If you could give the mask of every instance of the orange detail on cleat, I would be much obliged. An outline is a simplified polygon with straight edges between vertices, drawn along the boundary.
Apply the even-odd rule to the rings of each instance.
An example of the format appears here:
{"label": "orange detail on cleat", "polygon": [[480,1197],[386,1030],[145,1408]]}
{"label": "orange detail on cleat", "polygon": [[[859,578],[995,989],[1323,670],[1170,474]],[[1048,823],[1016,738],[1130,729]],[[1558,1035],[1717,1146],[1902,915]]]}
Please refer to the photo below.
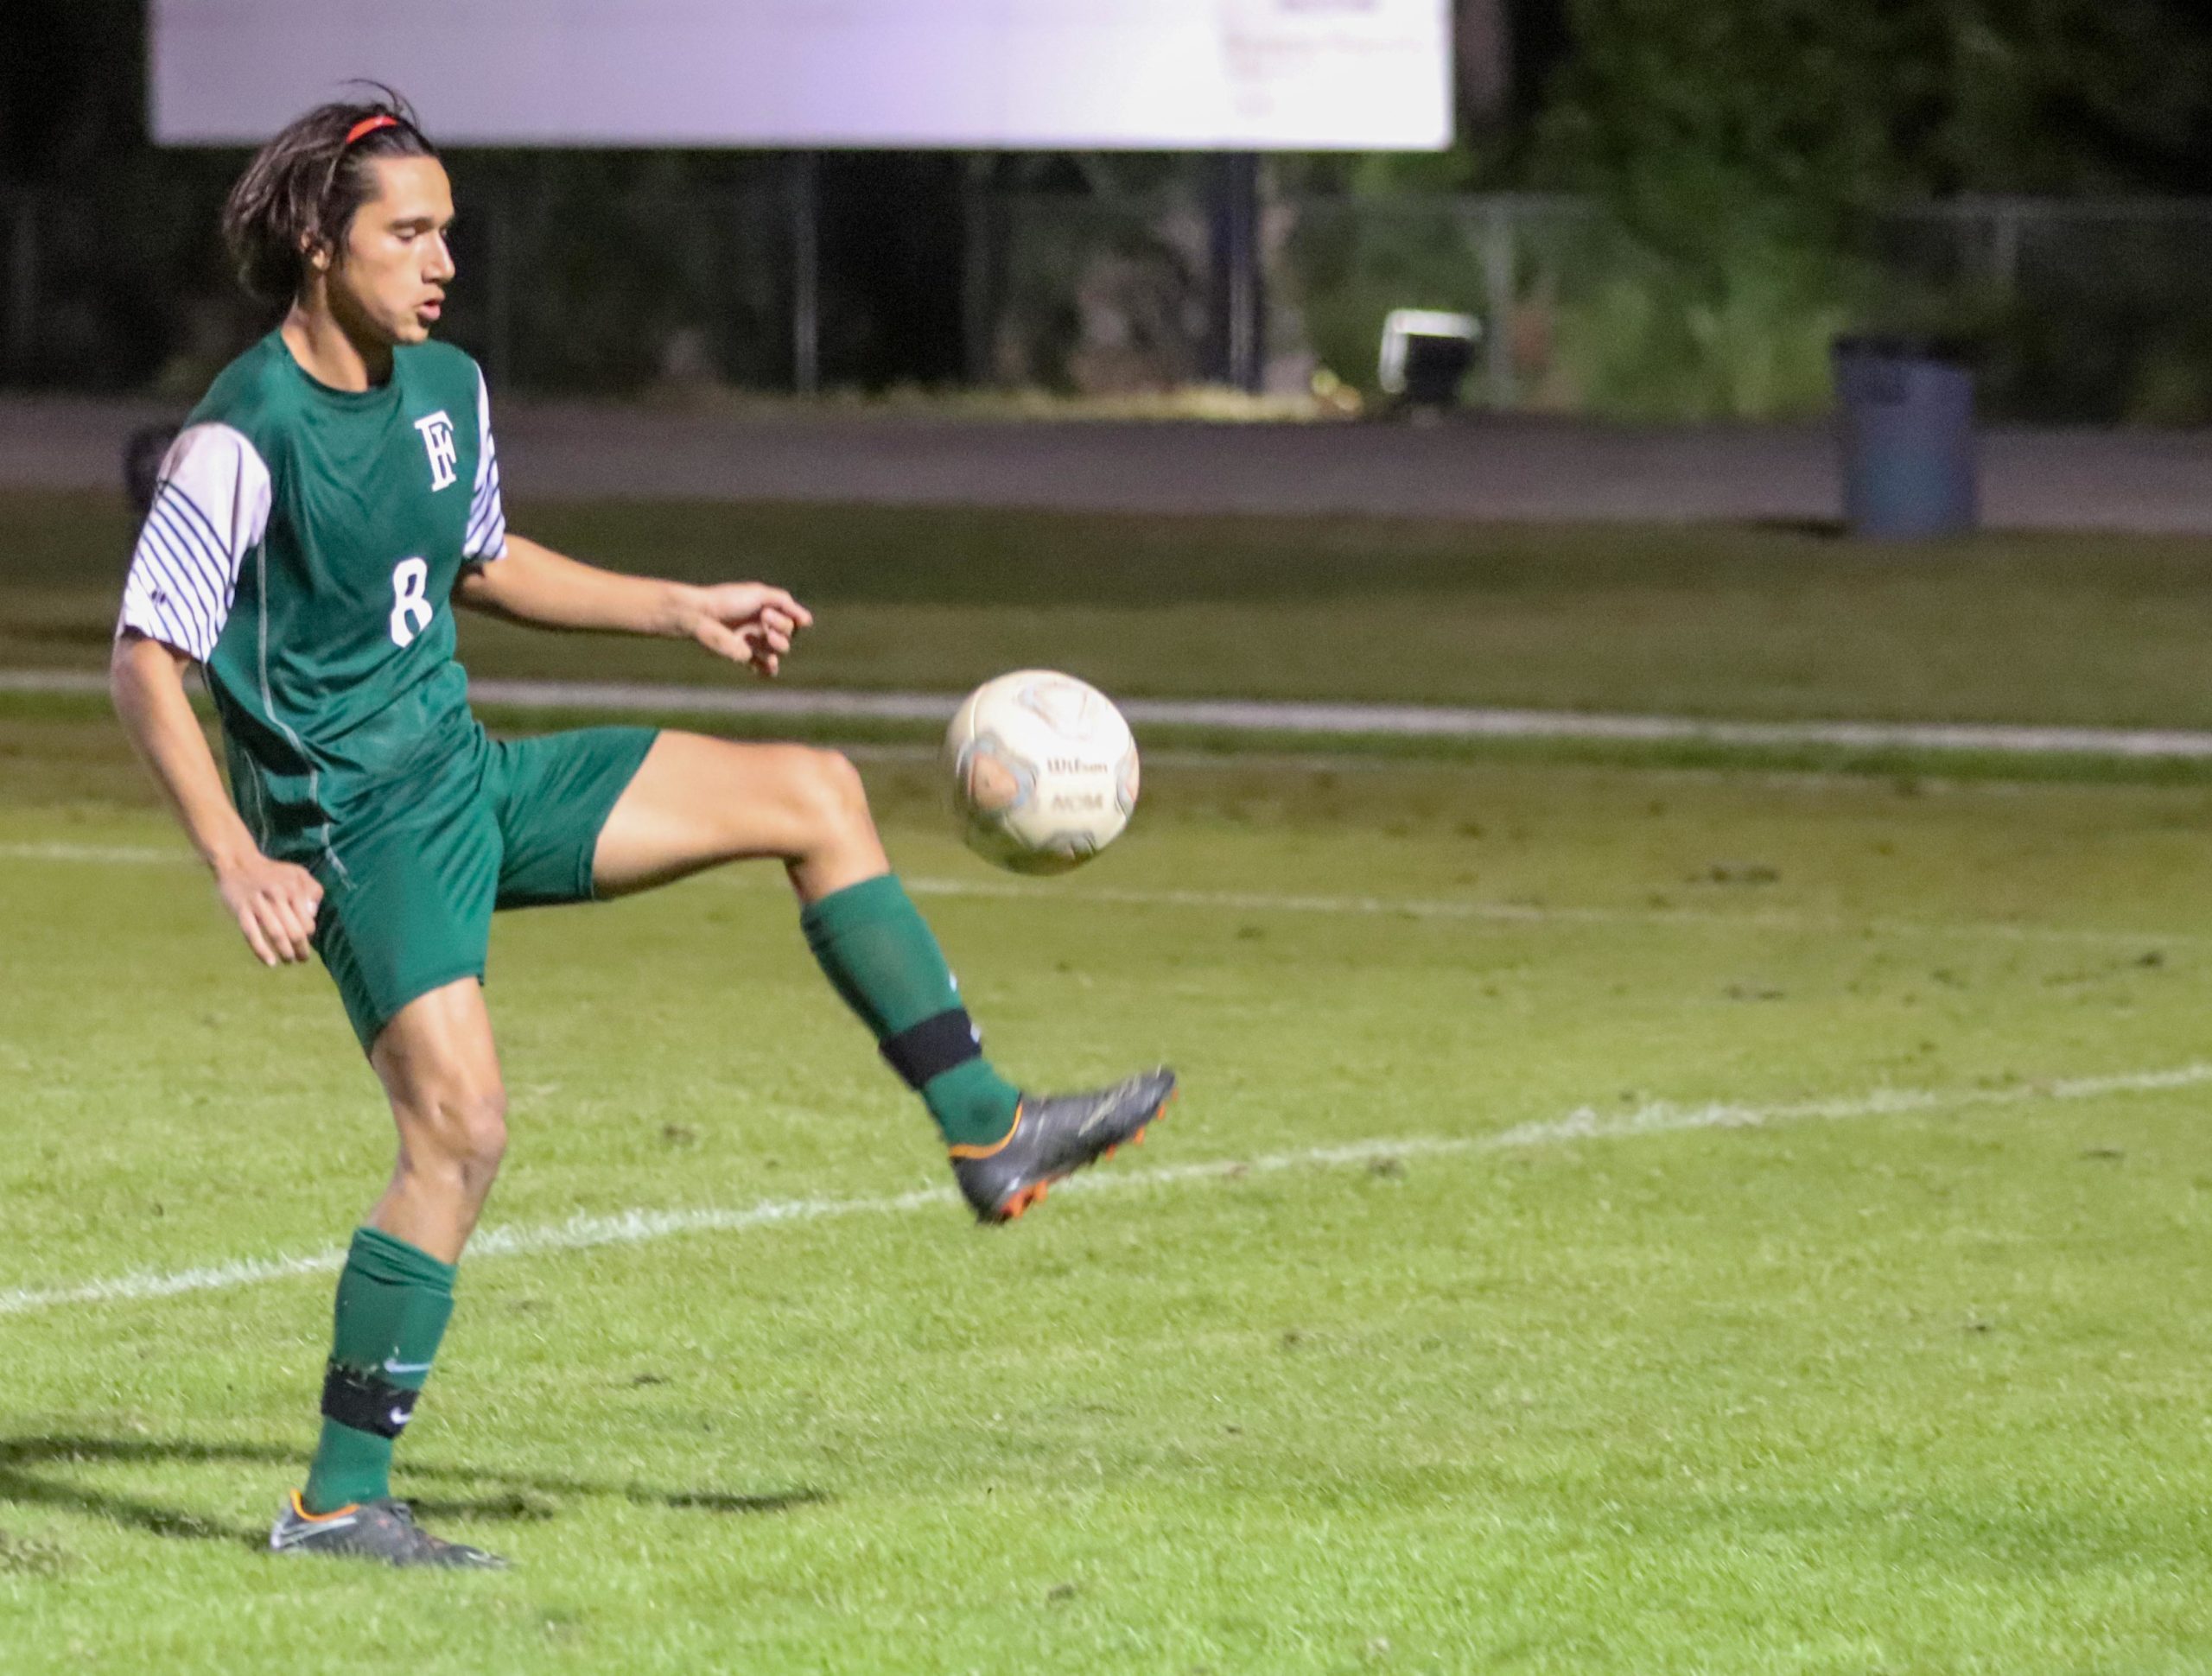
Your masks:
{"label": "orange detail on cleat", "polygon": [[296,1516],[308,1522],[320,1522],[335,1519],[356,1512],[359,1507],[359,1503],[350,1503],[322,1514],[311,1513],[305,1508],[300,1490],[295,1489],[289,1492],[292,1510]]}
{"label": "orange detail on cleat", "polygon": [[1132,1144],[1140,1146],[1143,1144],[1146,1132],[1145,1128],[1141,1127],[1134,1133],[1131,1138]]}
{"label": "orange detail on cleat", "polygon": [[1001,1151],[1011,1142],[1020,1129],[1023,1115],[1023,1105],[1018,1102],[1013,1121],[1007,1133],[997,1141],[988,1145],[963,1143],[948,1146],[949,1156],[955,1159],[978,1159],[990,1157]]}

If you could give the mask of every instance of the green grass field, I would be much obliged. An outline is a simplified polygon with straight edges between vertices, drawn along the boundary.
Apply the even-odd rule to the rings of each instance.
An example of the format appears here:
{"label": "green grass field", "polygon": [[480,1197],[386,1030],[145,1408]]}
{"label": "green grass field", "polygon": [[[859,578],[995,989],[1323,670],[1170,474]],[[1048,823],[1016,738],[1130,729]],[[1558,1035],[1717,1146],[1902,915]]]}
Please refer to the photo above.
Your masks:
{"label": "green grass field", "polygon": [[[65,706],[0,710],[0,1670],[870,1672],[2175,1672],[2212,1668],[2212,1453],[2207,1414],[2212,887],[2204,788],[1730,775],[1518,763],[1152,763],[1137,825],[1091,870],[1050,886],[992,875],[944,835],[926,765],[893,753],[866,763],[894,854],[934,917],[998,1055],[1020,1076],[1072,1082],[1168,1057],[1187,1095],[1154,1137],[1011,1230],[978,1232],[948,1203],[927,1127],[813,973],[774,875],[731,872],[622,905],[505,917],[490,992],[513,1095],[514,1150],[401,1474],[425,1514],[518,1560],[496,1578],[373,1574],[253,1552],[311,1440],[330,1277],[280,1269],[340,1242],[387,1166],[386,1119],[323,977],[252,966],[105,722]],[[2175,721],[2154,657],[2102,708]],[[2022,670],[1954,665],[1999,710],[2040,694]],[[1741,669],[1699,690],[1724,710],[1749,690]]]}
{"label": "green grass field", "polygon": [[[760,575],[794,587],[823,616],[789,677],[809,685],[961,690],[1003,670],[1048,660],[1119,694],[1478,703],[1776,719],[1847,718],[2212,727],[2204,649],[2212,639],[2212,548],[2181,539],[1992,536],[1935,547],[1870,548],[1792,530],[1681,527],[1510,528],[1372,519],[1172,518],[938,510],[616,503],[517,505],[513,527],[620,568],[699,578]],[[0,493],[0,667],[96,666],[104,659],[132,530],[118,497]],[[731,678],[702,655],[618,641],[578,643],[467,619],[462,648],[474,673],[714,682]]]}

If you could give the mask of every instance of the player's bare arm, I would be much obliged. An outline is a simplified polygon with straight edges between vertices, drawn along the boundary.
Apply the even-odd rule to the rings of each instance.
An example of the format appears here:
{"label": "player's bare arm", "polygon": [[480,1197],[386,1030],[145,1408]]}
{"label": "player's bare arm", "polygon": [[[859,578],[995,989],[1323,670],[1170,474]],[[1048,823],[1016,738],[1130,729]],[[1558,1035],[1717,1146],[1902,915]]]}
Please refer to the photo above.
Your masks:
{"label": "player's bare arm", "polygon": [[582,563],[510,531],[504,558],[464,568],[454,591],[456,604],[513,622],[554,629],[607,632],[692,640],[734,663],[749,664],[765,676],[774,676],[798,631],[812,624],[812,615],[785,590],[768,584],[746,581],[702,587],[625,575]]}
{"label": "player's bare arm", "polygon": [[124,730],[201,859],[212,871],[219,894],[257,958],[269,967],[306,962],[312,956],[311,939],[323,888],[307,869],[264,856],[231,800],[182,682],[187,657],[149,636],[127,630],[118,640],[111,663],[111,695]]}

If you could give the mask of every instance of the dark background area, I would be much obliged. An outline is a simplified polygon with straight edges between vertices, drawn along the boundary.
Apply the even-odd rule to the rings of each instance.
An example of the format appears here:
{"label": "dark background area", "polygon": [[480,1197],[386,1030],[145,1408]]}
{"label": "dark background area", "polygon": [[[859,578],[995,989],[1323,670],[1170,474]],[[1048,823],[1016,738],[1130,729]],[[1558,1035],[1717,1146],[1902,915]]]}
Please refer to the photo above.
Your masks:
{"label": "dark background area", "polygon": [[[1271,194],[1387,206],[1453,194],[1567,193],[1600,205],[1627,234],[1662,310],[1718,306],[1762,275],[1896,254],[1871,219],[1896,206],[1972,194],[2030,195],[2086,203],[2200,197],[2212,181],[2212,7],[2170,0],[1458,0],[1460,139],[1439,156],[1275,156],[1265,166]],[[157,149],[145,137],[143,0],[11,0],[0,9],[0,230],[16,229],[0,255],[0,376],[6,384],[117,390],[192,382],[260,324],[228,286],[213,217],[243,152]],[[738,385],[778,388],[791,376],[788,284],[794,160],[770,153],[482,151],[454,154],[464,261],[505,281],[467,300],[451,326],[462,342],[526,342],[521,380],[541,387],[622,391],[690,370]],[[1205,158],[1145,155],[997,155],[829,153],[817,162],[823,382],[868,389],[988,378],[994,348],[974,307],[980,204],[999,197],[1104,202],[1203,198]],[[2212,407],[2212,302],[2184,283],[2212,251],[2188,241],[2050,271],[2034,319],[2012,319],[2006,299],[1944,297],[1944,308],[2004,342],[2019,409],[2037,416],[2135,416],[2147,358],[2204,355],[2203,403]],[[2196,384],[2181,380],[2170,417],[2191,418]],[[17,300],[35,263],[37,314]],[[1840,307],[1861,308],[1868,288],[1842,288]]]}

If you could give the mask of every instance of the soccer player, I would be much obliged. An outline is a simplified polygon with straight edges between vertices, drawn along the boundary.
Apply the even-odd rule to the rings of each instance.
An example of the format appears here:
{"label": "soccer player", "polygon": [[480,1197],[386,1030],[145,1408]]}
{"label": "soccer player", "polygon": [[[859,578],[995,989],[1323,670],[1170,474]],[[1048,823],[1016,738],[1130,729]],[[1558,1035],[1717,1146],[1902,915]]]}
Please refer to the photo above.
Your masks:
{"label": "soccer player", "polygon": [[[494,909],[619,897],[742,858],[780,860],[801,903],[800,926],[823,972],[939,1126],[965,1198],[986,1223],[1017,1218],[1057,1180],[1141,1133],[1174,1089],[1164,1067],[1084,1095],[1025,1096],[988,1062],[934,937],[887,865],[855,770],[836,752],[639,728],[598,728],[510,741],[490,739],[468,710],[450,608],[458,605],[529,624],[683,638],[771,677],[811,616],[788,592],[755,581],[691,587],[594,569],[506,530],[484,381],[466,353],[429,340],[454,270],[447,240],[454,213],[447,174],[406,103],[387,92],[372,102],[324,105],[264,146],[229,195],[223,231],[248,289],[285,312],[278,327],[221,372],[168,453],[127,579],[111,672],[116,708],[255,955],[271,968],[320,955],[390,1103],[399,1143],[391,1178],[352,1243],[339,1281],[317,1451],[272,1527],[271,1549],[429,1565],[497,1565],[496,1558],[424,1532],[389,1489],[392,1446],[414,1410],[451,1312],[456,1265],[498,1171],[505,1140],[502,1077],[481,985]],[[228,759],[228,794],[188,702],[182,673],[194,663],[215,699]]]}

